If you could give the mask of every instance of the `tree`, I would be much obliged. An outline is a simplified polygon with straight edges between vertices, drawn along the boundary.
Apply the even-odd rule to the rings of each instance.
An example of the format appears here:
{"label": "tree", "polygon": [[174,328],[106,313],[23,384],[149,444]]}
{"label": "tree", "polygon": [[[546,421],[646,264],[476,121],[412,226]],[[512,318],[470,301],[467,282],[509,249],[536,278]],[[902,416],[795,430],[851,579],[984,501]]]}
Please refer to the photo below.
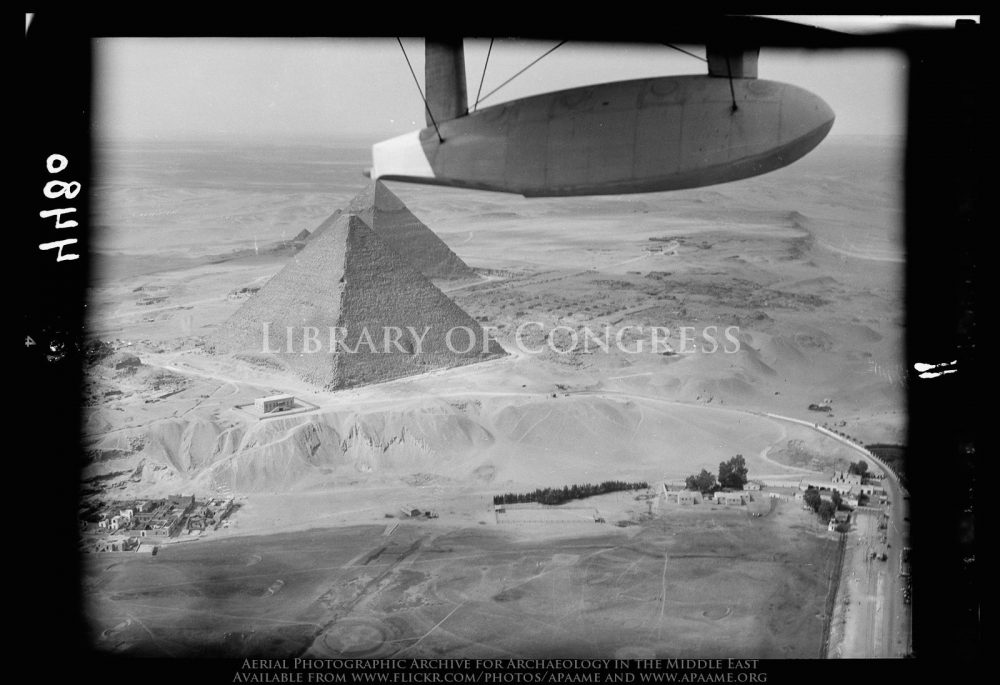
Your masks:
{"label": "tree", "polygon": [[736,489],[742,489],[746,483],[748,471],[744,458],[741,454],[737,454],[736,456],[727,461],[720,463],[718,480],[721,486]]}
{"label": "tree", "polygon": [[716,475],[703,468],[699,474],[688,476],[686,480],[686,485],[688,489],[703,492],[708,492],[713,490],[717,487]]}
{"label": "tree", "polygon": [[866,476],[868,469],[868,464],[864,460],[860,460],[857,462],[852,462],[849,467],[848,474]]}
{"label": "tree", "polygon": [[808,488],[804,494],[804,501],[814,512],[817,511],[822,501],[818,490],[814,488]]}
{"label": "tree", "polygon": [[832,495],[831,499],[835,510],[840,510],[842,502],[842,498],[839,492],[835,490]]}
{"label": "tree", "polygon": [[832,501],[822,500],[820,504],[817,512],[823,521],[829,521],[833,516],[836,510],[836,508]]}

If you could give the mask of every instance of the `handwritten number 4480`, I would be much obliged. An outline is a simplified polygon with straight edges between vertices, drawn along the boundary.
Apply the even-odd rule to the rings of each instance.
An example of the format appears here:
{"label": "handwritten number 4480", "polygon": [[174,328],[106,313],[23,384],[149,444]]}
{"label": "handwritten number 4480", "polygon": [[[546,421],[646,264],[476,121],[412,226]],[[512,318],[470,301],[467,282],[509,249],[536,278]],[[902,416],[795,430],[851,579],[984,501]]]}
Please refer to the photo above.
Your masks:
{"label": "handwritten number 4480", "polygon": [[[80,192],[82,187],[80,183],[76,181],[51,180],[43,187],[43,193],[47,199],[75,199]],[[64,248],[79,242],[75,237],[61,240],[39,244],[39,249],[44,251],[56,249],[56,262],[75,260],[79,258],[79,254],[64,252]],[[39,216],[44,219],[55,217],[55,229],[74,228],[78,226],[78,222],[74,220],[64,220],[63,215],[76,213],[76,207],[64,207],[40,211]],[[46,168],[50,174],[58,174],[66,169],[69,163],[67,158],[60,154],[51,154],[46,161]]]}

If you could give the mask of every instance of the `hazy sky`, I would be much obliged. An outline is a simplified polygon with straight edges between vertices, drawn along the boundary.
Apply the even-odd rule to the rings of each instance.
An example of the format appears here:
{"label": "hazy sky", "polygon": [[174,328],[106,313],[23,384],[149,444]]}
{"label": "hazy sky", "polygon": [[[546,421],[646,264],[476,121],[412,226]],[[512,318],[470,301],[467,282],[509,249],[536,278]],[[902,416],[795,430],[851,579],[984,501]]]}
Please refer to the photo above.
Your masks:
{"label": "hazy sky", "polygon": [[[96,40],[95,86],[97,97],[95,124],[97,136],[118,139],[234,138],[239,139],[362,138],[372,142],[424,126],[423,105],[396,39],[109,38]],[[906,59],[894,51],[789,51],[764,48],[760,56],[759,77],[802,86],[824,98],[838,114],[833,134],[901,134],[905,132]],[[485,105],[556,89],[637,77],[706,73],[705,63],[660,45],[599,45],[568,42],[486,101]],[[484,95],[557,42],[498,40],[494,45],[482,91]],[[470,107],[478,89],[489,40],[466,40],[466,65]],[[403,43],[423,87],[423,39],[403,39]],[[703,57],[702,46],[685,46]]]}

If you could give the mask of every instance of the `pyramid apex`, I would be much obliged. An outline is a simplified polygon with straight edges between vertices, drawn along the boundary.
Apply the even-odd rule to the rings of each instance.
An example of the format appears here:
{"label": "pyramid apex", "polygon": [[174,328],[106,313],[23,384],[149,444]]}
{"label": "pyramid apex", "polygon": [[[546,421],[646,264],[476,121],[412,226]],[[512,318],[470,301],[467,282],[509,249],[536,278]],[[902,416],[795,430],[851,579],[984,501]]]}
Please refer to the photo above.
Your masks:
{"label": "pyramid apex", "polygon": [[[351,231],[359,230],[363,227],[366,230],[372,230],[367,225],[357,214],[349,213],[342,213],[333,220],[322,233],[322,235],[331,235],[340,234],[345,235]],[[320,234],[319,231],[316,232],[317,238]]]}
{"label": "pyramid apex", "polygon": [[394,211],[405,210],[406,206],[403,201],[384,185],[380,180],[375,180],[373,188],[373,205],[375,209],[383,211]]}

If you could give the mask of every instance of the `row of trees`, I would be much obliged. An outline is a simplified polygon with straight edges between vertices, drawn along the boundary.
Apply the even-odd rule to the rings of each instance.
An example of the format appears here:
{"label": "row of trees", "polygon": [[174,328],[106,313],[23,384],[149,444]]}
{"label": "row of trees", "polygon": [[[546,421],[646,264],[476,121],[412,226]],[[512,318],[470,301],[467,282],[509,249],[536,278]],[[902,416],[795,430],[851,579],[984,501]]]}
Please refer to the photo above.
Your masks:
{"label": "row of trees", "polygon": [[555,505],[575,499],[581,499],[611,492],[645,489],[649,487],[648,482],[605,481],[598,484],[587,484],[567,486],[560,488],[541,488],[529,493],[508,493],[494,496],[493,501],[495,505],[536,502],[547,505]]}
{"label": "row of trees", "polygon": [[688,489],[697,490],[703,493],[712,492],[722,488],[729,488],[739,490],[743,488],[747,481],[748,469],[743,455],[738,454],[734,457],[719,464],[719,477],[703,468],[699,474],[688,476],[685,482]]}

